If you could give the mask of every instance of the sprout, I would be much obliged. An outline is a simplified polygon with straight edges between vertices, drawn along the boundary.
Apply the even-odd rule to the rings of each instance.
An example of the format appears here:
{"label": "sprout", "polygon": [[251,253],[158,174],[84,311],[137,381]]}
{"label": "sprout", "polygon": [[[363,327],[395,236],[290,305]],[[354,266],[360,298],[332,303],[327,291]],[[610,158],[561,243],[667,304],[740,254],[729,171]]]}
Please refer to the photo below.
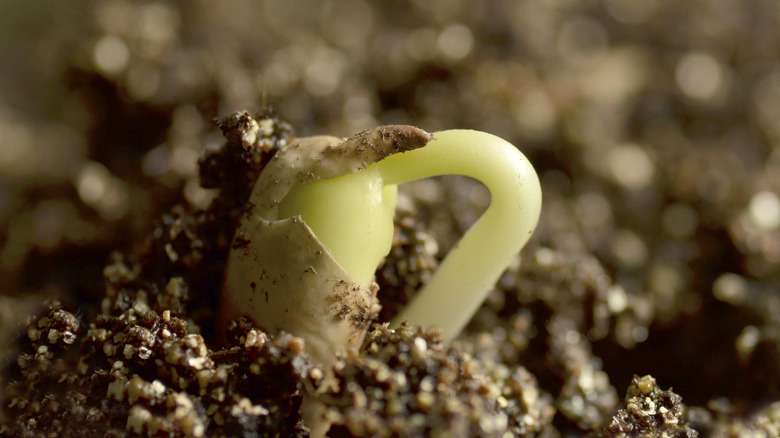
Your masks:
{"label": "sprout", "polygon": [[403,154],[389,157],[378,164],[386,184],[395,184],[415,179],[445,174],[457,174],[469,176],[483,183],[490,190],[491,202],[487,210],[452,249],[429,282],[395,318],[393,324],[397,325],[405,319],[414,325],[442,327],[445,342],[452,341],[471,318],[512,260],[528,241],[537,224],[541,209],[541,189],[535,170],[522,153],[512,145],[497,136],[473,130],[451,130],[434,133],[435,139],[423,148]]}
{"label": "sprout", "polygon": [[379,310],[373,276],[379,262],[391,250],[397,183],[449,173],[469,176],[485,184],[491,193],[491,205],[444,260],[431,280],[393,321],[395,325],[406,319],[414,325],[442,327],[446,343],[458,335],[514,257],[527,242],[539,219],[542,193],[534,168],[514,146],[495,136],[478,131],[454,130],[428,134],[414,127],[392,126],[366,131],[343,142],[330,136],[298,139],[275,155],[258,180],[235,238],[229,260],[222,309],[224,319],[247,314],[268,331],[286,330],[307,340],[307,351],[326,367],[334,362],[337,351],[357,351],[368,324]]}

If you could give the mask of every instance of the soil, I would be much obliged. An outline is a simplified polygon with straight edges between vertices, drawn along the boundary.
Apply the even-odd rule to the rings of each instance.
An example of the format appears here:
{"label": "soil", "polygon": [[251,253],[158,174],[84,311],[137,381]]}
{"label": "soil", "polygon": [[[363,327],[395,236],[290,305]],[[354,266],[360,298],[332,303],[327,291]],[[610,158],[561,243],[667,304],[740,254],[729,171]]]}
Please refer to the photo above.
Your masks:
{"label": "soil", "polygon": [[[779,436],[780,424],[780,83],[775,55],[780,49],[780,6],[772,2],[713,1],[538,1],[318,2],[314,1],[138,2],[99,0],[11,6],[0,20],[0,55],[14,61],[0,75],[0,389],[0,436],[309,436],[310,426],[300,418],[303,399],[314,396],[329,408],[330,436],[579,436],[608,437]],[[273,154],[295,137],[322,134],[344,137],[379,125],[400,123],[427,129],[471,128],[494,133],[517,145],[536,166],[545,198],[539,228],[458,340],[445,347],[437,331],[384,325],[424,282],[460,236],[489,204],[489,194],[473,180],[446,177],[402,185],[393,249],[376,273],[382,310],[358,354],[343,357],[332,370],[339,386],[321,388],[325,371],[311,363],[304,341],[293,334],[267,335],[258,321],[229,321],[225,341],[217,338],[218,305],[227,253],[255,180]]]}

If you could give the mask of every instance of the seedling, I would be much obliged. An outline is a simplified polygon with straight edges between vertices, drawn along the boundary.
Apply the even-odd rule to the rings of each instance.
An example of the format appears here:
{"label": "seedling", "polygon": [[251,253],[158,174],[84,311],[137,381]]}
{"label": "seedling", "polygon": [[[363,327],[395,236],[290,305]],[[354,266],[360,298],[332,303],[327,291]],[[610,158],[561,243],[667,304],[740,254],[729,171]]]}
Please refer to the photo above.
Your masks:
{"label": "seedling", "polygon": [[245,313],[270,332],[285,330],[306,339],[308,352],[326,366],[333,363],[337,351],[356,351],[372,317],[379,311],[373,272],[391,248],[397,184],[443,174],[467,175],[485,184],[491,193],[491,205],[446,257],[433,277],[391,324],[405,320],[421,326],[442,328],[446,343],[454,339],[476,311],[509,263],[527,242],[539,219],[542,195],[537,175],[527,159],[514,146],[491,134],[468,130],[451,130],[430,134],[413,127],[391,126],[367,131],[344,141],[331,137],[313,137],[296,140],[275,155],[259,178],[235,238],[229,260],[222,309],[223,318],[232,318]]}

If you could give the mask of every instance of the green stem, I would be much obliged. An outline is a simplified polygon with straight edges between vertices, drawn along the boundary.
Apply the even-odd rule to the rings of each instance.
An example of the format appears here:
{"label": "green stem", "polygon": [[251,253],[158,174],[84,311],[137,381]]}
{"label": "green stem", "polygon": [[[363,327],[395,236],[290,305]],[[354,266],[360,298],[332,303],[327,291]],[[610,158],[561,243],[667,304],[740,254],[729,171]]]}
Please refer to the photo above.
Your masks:
{"label": "green stem", "polygon": [[417,179],[446,174],[458,174],[471,177],[483,183],[491,192],[491,204],[485,213],[465,234],[444,260],[431,280],[395,318],[391,324],[398,325],[405,319],[413,324],[442,328],[447,344],[454,339],[471,318],[512,260],[528,241],[538,221],[541,209],[541,188],[535,171],[523,154],[511,144],[496,136],[482,132],[467,130],[450,130],[434,133],[435,139],[422,148],[390,156],[375,164],[381,172],[384,184],[392,185]]}

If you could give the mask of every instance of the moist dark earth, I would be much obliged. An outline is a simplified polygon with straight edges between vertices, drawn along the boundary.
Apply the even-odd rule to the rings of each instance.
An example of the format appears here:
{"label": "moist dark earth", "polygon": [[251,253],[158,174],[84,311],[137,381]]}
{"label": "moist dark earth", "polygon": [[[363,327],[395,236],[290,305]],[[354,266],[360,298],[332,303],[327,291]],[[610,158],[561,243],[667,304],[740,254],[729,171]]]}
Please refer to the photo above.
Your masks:
{"label": "moist dark earth", "polygon": [[[11,5],[0,19],[0,54],[10,61],[0,75],[0,436],[309,436],[299,409],[305,397],[317,397],[330,410],[330,436],[717,437],[780,436],[780,40],[780,5],[768,0],[539,1],[321,2],[308,1],[136,2],[99,0]],[[438,330],[385,325],[435,271],[438,262],[489,204],[488,192],[472,179],[445,177],[402,185],[393,248],[376,274],[382,309],[358,354],[346,356],[333,369],[338,388],[319,388],[324,375],[295,334],[267,335],[259,322],[241,319],[216,328],[225,263],[233,234],[257,175],[277,150],[296,137],[323,134],[345,137],[376,126],[401,123],[427,129],[472,128],[496,134],[517,145],[536,167],[544,193],[543,213],[535,234],[455,343],[444,347]],[[247,135],[253,120],[263,127],[259,136]]]}

